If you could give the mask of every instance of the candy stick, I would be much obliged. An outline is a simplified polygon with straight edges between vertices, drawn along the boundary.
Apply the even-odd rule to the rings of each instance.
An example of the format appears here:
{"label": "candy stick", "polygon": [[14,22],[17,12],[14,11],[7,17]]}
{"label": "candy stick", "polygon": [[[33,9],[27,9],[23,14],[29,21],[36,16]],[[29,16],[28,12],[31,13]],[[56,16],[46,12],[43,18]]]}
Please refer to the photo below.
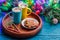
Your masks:
{"label": "candy stick", "polygon": [[14,26],[18,31],[19,33],[20,31],[20,30],[13,22],[12,26]]}

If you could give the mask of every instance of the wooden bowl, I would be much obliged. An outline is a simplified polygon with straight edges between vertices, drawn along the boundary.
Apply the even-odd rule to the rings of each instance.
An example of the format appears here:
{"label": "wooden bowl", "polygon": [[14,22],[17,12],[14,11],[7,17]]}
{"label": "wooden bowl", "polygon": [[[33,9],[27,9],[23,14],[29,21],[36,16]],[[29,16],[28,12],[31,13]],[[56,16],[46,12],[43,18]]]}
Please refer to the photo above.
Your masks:
{"label": "wooden bowl", "polygon": [[10,22],[12,20],[9,16],[8,14],[3,18],[2,23],[4,32],[10,36],[18,38],[24,38],[31,37],[37,34],[38,31],[39,33],[39,31],[42,27],[42,22],[41,18],[37,15],[33,13],[32,13],[26,18],[35,18],[37,21],[38,19],[39,25],[36,29],[32,30],[27,30],[21,27],[21,24],[14,25],[18,27],[16,27],[7,25],[9,21]]}

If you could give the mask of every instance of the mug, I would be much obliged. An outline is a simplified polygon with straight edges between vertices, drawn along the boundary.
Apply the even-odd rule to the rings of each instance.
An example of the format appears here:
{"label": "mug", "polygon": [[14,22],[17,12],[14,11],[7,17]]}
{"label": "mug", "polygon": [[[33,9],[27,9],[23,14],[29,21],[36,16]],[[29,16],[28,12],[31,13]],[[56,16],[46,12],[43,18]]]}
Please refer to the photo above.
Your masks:
{"label": "mug", "polygon": [[22,19],[28,18],[26,17],[31,14],[32,10],[30,8],[29,9],[25,3],[24,6],[22,8]]}
{"label": "mug", "polygon": [[18,24],[21,22],[22,17],[22,13],[21,9],[20,9],[17,7],[13,8],[12,7],[12,12],[11,12],[8,14],[12,13],[13,18],[11,19],[13,19],[13,23]]}

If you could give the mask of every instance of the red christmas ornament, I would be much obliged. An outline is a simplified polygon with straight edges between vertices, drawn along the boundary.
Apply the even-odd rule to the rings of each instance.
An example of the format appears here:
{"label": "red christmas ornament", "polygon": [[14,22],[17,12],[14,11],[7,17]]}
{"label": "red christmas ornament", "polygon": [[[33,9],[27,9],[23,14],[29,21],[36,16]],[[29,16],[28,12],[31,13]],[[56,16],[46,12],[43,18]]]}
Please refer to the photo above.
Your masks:
{"label": "red christmas ornament", "polygon": [[8,2],[4,2],[4,5],[8,4],[6,3]]}
{"label": "red christmas ornament", "polygon": [[37,9],[36,14],[39,15],[40,13],[39,9],[38,11]]}

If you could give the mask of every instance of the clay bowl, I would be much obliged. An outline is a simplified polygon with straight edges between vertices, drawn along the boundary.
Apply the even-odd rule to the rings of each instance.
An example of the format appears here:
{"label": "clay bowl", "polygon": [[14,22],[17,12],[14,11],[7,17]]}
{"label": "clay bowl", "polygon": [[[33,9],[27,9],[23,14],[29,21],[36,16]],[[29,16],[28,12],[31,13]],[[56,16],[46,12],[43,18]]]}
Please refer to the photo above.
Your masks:
{"label": "clay bowl", "polygon": [[18,27],[16,27],[7,25],[9,21],[10,22],[12,20],[9,16],[8,14],[4,17],[2,21],[3,29],[5,33],[12,37],[20,38],[24,38],[31,37],[35,35],[39,32],[42,27],[42,22],[41,18],[37,15],[33,13],[32,13],[26,18],[35,18],[37,21],[38,19],[39,25],[36,29],[32,30],[29,30],[22,28],[21,24],[14,25]]}
{"label": "clay bowl", "polygon": [[[39,23],[36,19],[32,18],[25,18],[25,19],[21,21],[21,23],[22,27],[28,30],[33,30],[37,28],[39,26]],[[38,26],[29,27],[25,26],[26,19],[27,20],[34,20],[34,22],[38,24]],[[31,24],[32,24],[32,23],[31,22]]]}

